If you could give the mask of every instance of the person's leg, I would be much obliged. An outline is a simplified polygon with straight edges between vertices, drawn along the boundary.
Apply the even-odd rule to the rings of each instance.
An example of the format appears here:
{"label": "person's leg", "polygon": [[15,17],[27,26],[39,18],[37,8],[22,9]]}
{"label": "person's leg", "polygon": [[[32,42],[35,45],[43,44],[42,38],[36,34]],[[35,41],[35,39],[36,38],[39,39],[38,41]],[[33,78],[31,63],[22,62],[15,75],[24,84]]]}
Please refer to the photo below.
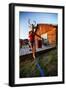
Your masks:
{"label": "person's leg", "polygon": [[34,43],[32,50],[34,60],[35,58],[35,56],[36,48]]}
{"label": "person's leg", "polygon": [[29,47],[30,49],[28,50],[32,51],[32,46],[30,40],[29,43]]}

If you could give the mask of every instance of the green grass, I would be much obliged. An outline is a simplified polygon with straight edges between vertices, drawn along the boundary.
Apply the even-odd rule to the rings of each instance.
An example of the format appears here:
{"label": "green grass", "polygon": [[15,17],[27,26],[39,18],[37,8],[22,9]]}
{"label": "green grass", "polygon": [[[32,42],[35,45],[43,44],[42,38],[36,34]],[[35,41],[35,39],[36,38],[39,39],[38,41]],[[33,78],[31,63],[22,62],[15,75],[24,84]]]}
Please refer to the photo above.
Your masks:
{"label": "green grass", "polygon": [[41,69],[42,67],[45,72],[45,76],[56,76],[57,74],[57,50],[52,50],[44,54],[40,55],[40,57],[39,61],[38,61],[41,67]]}
{"label": "green grass", "polygon": [[38,69],[36,67],[35,61],[28,60],[26,61],[21,63],[20,66],[20,77],[35,77],[40,75],[40,73]]}
{"label": "green grass", "polygon": [[[37,56],[36,58],[38,58],[37,62],[38,62],[40,66],[44,71],[45,72],[45,76],[57,76],[57,65],[58,67],[57,62],[58,64],[57,55],[57,50],[55,49],[52,50],[45,53],[43,53]],[[27,55],[29,56],[24,56],[20,57],[20,76],[21,78],[28,77],[40,77],[40,73],[37,67],[36,66],[36,61],[33,60],[32,55]]]}

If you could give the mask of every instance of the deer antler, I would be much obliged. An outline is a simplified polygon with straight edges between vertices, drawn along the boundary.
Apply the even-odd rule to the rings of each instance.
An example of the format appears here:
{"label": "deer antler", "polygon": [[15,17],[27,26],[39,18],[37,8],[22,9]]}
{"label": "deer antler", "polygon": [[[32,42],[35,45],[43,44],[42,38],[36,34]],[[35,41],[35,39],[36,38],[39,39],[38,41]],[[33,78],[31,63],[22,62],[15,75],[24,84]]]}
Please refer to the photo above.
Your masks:
{"label": "deer antler", "polygon": [[36,21],[32,21],[34,22],[34,25],[36,25]]}
{"label": "deer antler", "polygon": [[30,20],[29,18],[28,23],[30,25],[31,25]]}

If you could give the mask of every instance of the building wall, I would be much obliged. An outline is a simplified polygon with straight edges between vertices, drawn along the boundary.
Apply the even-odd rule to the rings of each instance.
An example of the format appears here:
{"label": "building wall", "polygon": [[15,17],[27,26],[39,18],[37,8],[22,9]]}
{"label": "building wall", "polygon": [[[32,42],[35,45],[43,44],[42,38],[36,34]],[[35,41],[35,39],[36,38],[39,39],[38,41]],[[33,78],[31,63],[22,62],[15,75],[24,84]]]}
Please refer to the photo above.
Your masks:
{"label": "building wall", "polygon": [[[56,36],[57,26],[49,24],[38,24],[38,28],[36,32],[37,35],[35,35],[35,40],[41,40],[40,36],[41,38],[42,33],[43,34],[47,33],[48,37],[49,44],[51,45],[55,45],[56,43]],[[39,35],[40,37],[36,36]],[[37,43],[37,45],[38,45],[38,44]]]}
{"label": "building wall", "polygon": [[47,31],[49,43],[52,45],[55,45],[56,43],[56,29],[54,29],[52,30],[48,32]]}

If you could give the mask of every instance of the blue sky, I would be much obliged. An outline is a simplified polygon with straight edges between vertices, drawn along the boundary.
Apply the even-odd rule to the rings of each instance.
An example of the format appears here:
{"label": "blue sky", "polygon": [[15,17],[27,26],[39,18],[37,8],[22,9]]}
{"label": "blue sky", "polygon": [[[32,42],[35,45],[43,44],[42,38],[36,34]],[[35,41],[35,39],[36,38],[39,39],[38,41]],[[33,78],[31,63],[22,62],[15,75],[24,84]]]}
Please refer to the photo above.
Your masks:
{"label": "blue sky", "polygon": [[47,13],[43,12],[45,13],[41,12],[20,12],[19,15],[19,20],[20,34],[20,39],[24,39],[28,38],[28,30],[29,32],[28,23],[29,18],[31,21],[32,24],[34,20],[35,21],[36,21],[37,24],[42,23],[54,24],[58,24],[58,17],[57,13]]}

